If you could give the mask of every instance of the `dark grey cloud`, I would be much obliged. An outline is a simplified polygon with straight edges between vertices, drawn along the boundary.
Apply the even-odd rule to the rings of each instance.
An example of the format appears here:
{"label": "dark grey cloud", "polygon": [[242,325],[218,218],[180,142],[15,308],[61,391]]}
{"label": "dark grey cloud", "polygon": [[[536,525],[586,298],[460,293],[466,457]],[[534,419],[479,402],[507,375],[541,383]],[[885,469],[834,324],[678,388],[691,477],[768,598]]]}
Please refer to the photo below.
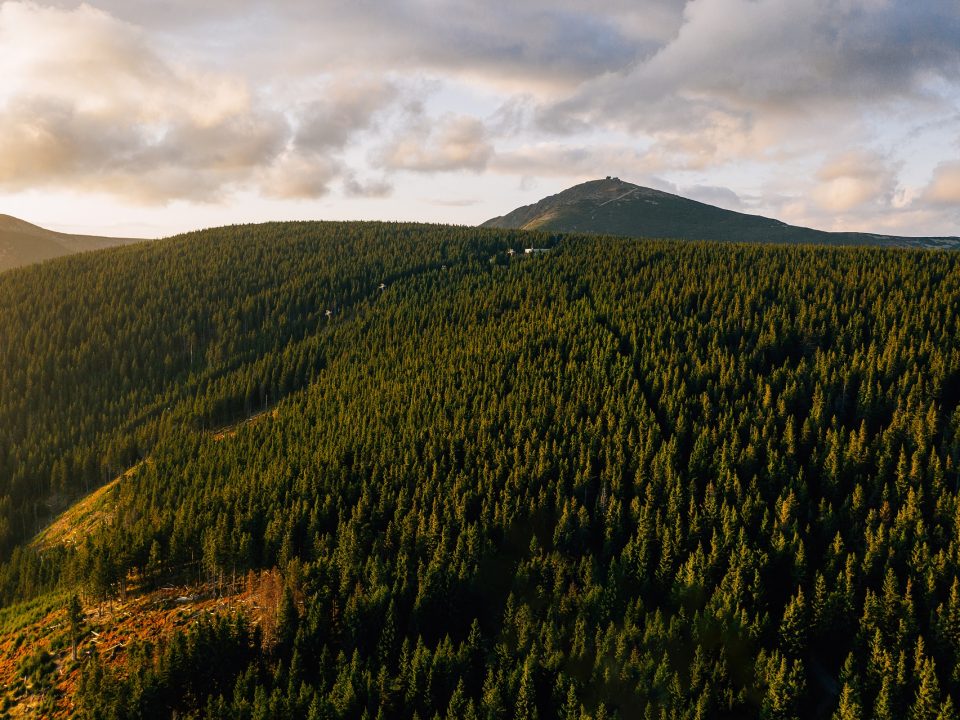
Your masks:
{"label": "dark grey cloud", "polygon": [[328,83],[319,93],[319,97],[300,108],[297,114],[298,125],[294,141],[297,151],[320,152],[344,147],[357,132],[368,128],[378,113],[390,105],[397,97],[399,92],[396,85],[382,78],[367,76],[345,76]]}
{"label": "dark grey cloud", "polygon": [[544,105],[539,116],[541,127],[552,130],[577,129],[584,123],[615,122],[632,129],[659,132],[670,126],[700,130],[718,118],[740,125],[742,133],[748,131],[758,117],[814,114],[839,108],[848,111],[894,99],[907,98],[936,100],[926,85],[932,76],[954,85],[960,77],[960,5],[933,0],[879,2],[872,0],[693,0],[687,4],[679,32],[654,55],[640,60],[626,70],[592,78],[569,96]]}
{"label": "dark grey cloud", "polygon": [[378,179],[358,179],[354,174],[347,172],[343,179],[343,186],[345,194],[350,197],[377,198],[381,198],[389,196],[393,190],[393,185],[387,180],[382,178]]}
{"label": "dark grey cloud", "polygon": [[418,0],[287,0],[277,3],[260,0],[217,0],[201,3],[179,0],[157,3],[150,0],[101,0],[96,4],[131,22],[165,30],[198,47],[210,46],[210,27],[220,26],[229,42],[243,42],[245,53],[267,71],[278,61],[289,71],[301,60],[303,68],[430,69],[446,74],[457,72],[486,75],[496,82],[527,82],[541,80],[569,84],[620,69],[654,52],[677,30],[684,0],[611,0],[595,3],[567,0],[488,1],[450,0],[441,3]]}

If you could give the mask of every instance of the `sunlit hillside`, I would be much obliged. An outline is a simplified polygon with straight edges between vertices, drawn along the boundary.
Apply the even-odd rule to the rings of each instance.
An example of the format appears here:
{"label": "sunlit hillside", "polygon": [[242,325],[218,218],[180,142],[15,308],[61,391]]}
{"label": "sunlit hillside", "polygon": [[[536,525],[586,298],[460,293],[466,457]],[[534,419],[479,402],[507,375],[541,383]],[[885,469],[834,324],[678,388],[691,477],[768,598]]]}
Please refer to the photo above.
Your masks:
{"label": "sunlit hillside", "polygon": [[450,718],[687,718],[952,717],[960,664],[960,255],[948,252],[658,241],[512,230],[383,223],[282,223],[225,228],[64,259],[0,277],[0,617],[6,711],[93,717]]}

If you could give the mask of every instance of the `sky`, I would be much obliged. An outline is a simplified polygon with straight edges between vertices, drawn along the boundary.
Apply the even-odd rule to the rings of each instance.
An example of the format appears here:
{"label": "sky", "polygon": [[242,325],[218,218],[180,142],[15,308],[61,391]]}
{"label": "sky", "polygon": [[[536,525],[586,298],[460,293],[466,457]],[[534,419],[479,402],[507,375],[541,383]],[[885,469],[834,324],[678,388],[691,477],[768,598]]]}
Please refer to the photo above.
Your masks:
{"label": "sky", "polygon": [[97,0],[87,3],[0,1],[0,211],[60,231],[154,238],[209,226],[283,219],[388,219],[475,224],[586,180],[610,175],[732,209],[829,230],[854,230],[913,235],[960,235],[960,1],[947,0],[272,0]]}

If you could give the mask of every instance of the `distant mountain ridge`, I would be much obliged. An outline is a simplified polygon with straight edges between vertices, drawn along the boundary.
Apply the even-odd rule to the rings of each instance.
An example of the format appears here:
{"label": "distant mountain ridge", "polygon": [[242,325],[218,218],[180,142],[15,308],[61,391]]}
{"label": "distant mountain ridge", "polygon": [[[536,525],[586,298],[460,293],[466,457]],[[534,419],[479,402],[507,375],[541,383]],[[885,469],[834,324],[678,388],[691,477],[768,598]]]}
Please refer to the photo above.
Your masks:
{"label": "distant mountain ridge", "polygon": [[676,195],[609,177],[583,183],[483,223],[481,227],[551,230],[566,232],[584,232],[632,237],[646,237],[796,244],[867,245],[899,247],[960,249],[960,237],[909,237],[850,232],[830,232],[789,225],[779,220],[727,210]]}
{"label": "distant mountain ridge", "polygon": [[32,224],[9,215],[0,214],[0,272],[13,268],[62,256],[90,250],[94,250],[143,241],[141,239],[105,237],[69,234],[52,231]]}

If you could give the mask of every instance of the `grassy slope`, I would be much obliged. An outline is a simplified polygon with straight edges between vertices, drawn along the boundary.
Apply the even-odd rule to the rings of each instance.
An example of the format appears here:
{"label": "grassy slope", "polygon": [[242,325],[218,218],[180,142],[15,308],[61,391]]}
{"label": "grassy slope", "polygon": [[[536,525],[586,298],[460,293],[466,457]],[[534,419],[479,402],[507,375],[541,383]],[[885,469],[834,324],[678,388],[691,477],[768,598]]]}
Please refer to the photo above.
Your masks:
{"label": "grassy slope", "polygon": [[[272,573],[252,574],[223,589],[200,583],[164,587],[153,590],[139,586],[133,577],[127,600],[104,607],[85,606],[85,628],[78,652],[79,662],[73,663],[66,625],[67,594],[55,593],[0,610],[0,718],[72,717],[72,697],[84,659],[93,651],[113,665],[123,665],[131,642],[161,643],[176,631],[196,622],[201,615],[241,612],[262,628],[270,628],[277,607],[279,583]],[[29,544],[40,551],[60,545],[75,545],[113,517],[120,482],[134,480],[142,462],[67,508]],[[254,424],[276,411],[264,411],[243,421],[209,433],[217,441],[232,438],[241,427]]]}
{"label": "grassy slope", "polygon": [[103,524],[110,521],[112,517],[116,491],[122,479],[132,477],[136,471],[135,467],[71,505],[58,516],[32,540],[31,546],[41,551],[49,549],[57,545],[76,545]]}

